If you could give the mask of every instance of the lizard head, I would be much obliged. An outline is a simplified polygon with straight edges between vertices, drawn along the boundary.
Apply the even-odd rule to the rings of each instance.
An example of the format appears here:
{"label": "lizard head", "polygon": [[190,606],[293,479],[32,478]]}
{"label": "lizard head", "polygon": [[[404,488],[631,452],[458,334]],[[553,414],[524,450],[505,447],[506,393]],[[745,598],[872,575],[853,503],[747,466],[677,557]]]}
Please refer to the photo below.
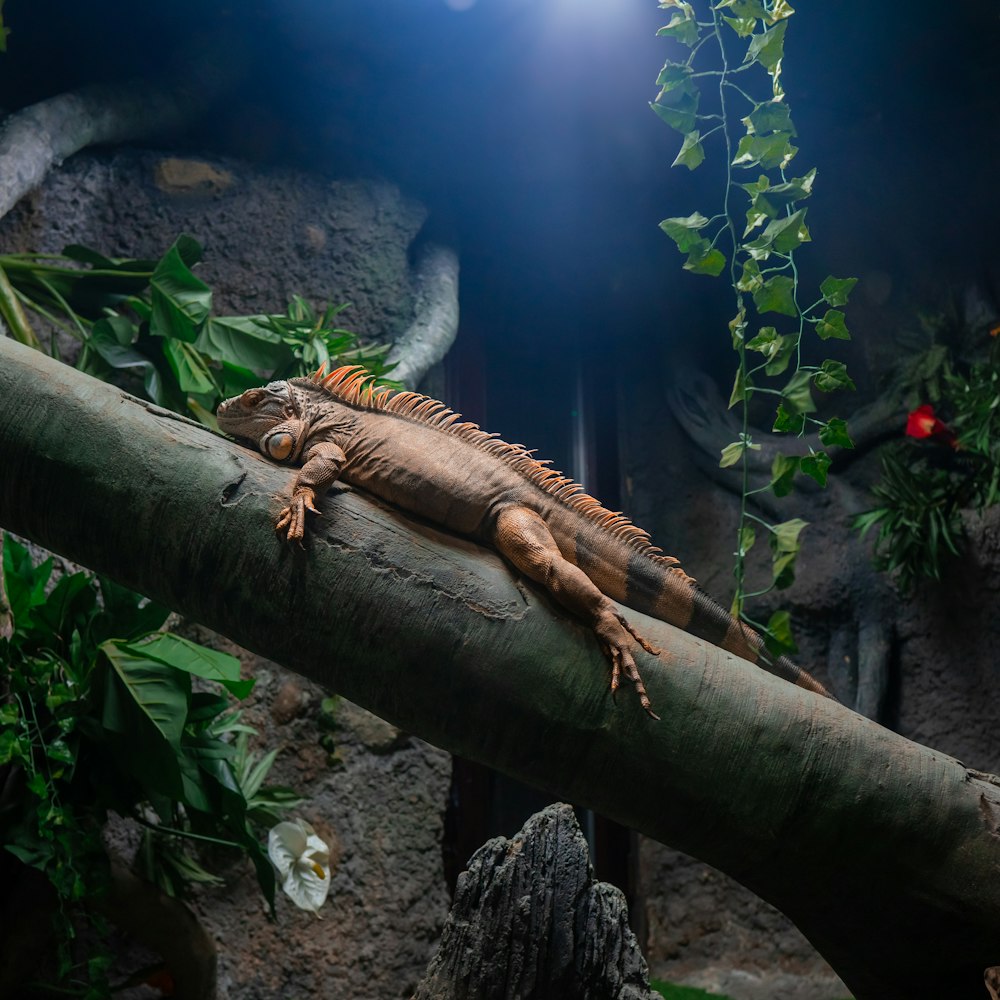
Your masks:
{"label": "lizard head", "polygon": [[300,414],[295,396],[287,381],[277,381],[262,387],[248,389],[240,395],[226,400],[219,405],[216,416],[219,427],[224,433],[252,442],[267,456],[279,462],[298,456],[304,441],[307,424]]}

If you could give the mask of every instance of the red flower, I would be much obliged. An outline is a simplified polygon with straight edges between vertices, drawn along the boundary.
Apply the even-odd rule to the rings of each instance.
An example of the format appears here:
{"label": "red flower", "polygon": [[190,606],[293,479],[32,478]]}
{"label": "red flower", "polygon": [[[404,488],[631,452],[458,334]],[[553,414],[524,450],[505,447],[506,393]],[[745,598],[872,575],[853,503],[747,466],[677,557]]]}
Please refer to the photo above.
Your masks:
{"label": "red flower", "polygon": [[954,445],[956,441],[954,432],[943,422],[935,416],[932,406],[924,403],[908,415],[905,435],[919,439],[934,437],[943,438],[950,444]]}

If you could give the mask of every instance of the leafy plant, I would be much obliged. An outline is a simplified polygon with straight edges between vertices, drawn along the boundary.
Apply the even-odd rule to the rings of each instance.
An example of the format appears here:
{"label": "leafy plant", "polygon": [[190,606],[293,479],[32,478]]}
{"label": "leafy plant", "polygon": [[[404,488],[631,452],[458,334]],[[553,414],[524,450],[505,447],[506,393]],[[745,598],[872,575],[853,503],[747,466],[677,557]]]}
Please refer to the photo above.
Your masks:
{"label": "leafy plant", "polygon": [[213,316],[211,289],[193,272],[203,252],[192,236],[181,235],[159,261],[109,257],[77,244],[66,247],[62,255],[18,254],[0,255],[0,314],[15,338],[30,346],[41,346],[26,313],[34,312],[83,345],[76,367],[100,378],[123,380],[130,389],[164,407],[188,413],[214,429],[214,410],[221,399],[267,381],[311,373],[334,359],[362,364],[379,377],[385,373],[385,346],[361,346],[353,333],[334,324],[347,304],[317,310],[300,296],[294,296],[285,313],[242,316]]}
{"label": "leafy plant", "polygon": [[[943,559],[960,553],[965,537],[960,511],[969,507],[980,511],[1000,501],[1000,329],[993,327],[988,350],[963,356],[962,348],[968,346],[969,336],[948,337],[944,343],[934,342],[912,360],[903,373],[906,389],[934,403],[922,403],[909,413],[905,438],[883,450],[881,477],[871,490],[877,506],[856,516],[853,525],[864,534],[877,525],[875,566],[893,575],[904,594],[921,578],[940,580]],[[955,331],[947,324],[943,328],[946,335]]]}
{"label": "leafy plant", "polygon": [[[254,824],[271,821],[282,808],[298,800],[286,789],[266,789],[262,782],[274,759],[274,752],[257,761],[246,747],[252,728],[241,723],[230,699],[246,697],[254,683],[240,679],[238,659],[160,630],[169,612],[103,577],[80,572],[64,575],[50,588],[53,559],[35,565],[26,549],[8,536],[4,541],[2,574],[8,609],[0,630],[0,715],[0,843],[20,861],[43,872],[58,894],[59,975],[66,978],[73,970],[74,910],[103,927],[95,905],[109,885],[108,865],[99,836],[109,810],[134,818],[150,832],[145,855],[154,878],[167,892],[179,893],[186,881],[204,881],[207,874],[178,844],[196,842],[239,849],[249,857],[272,910],[276,880]],[[97,996],[106,985],[107,956],[92,958],[86,971]]]}
{"label": "leafy plant", "polygon": [[[672,11],[669,22],[657,32],[677,45],[678,57],[667,59],[656,82],[660,88],[651,110],[684,137],[673,165],[695,170],[706,160],[708,143],[721,147],[724,158],[721,209],[708,217],[700,212],[666,219],[659,225],[686,258],[683,267],[694,274],[727,275],[737,306],[729,328],[738,363],[729,405],[741,407],[742,427],[737,440],[723,449],[720,465],[742,467],[742,491],[732,611],[762,631],[776,652],[792,648],[786,613],[780,612],[765,626],[746,616],[745,601],[791,584],[802,521],[773,525],[750,511],[748,453],[756,449],[749,422],[749,402],[755,397],[770,397],[774,405],[773,431],[798,435],[815,429],[824,448],[853,446],[843,419],[818,420],[812,392],[854,387],[843,363],[829,359],[809,365],[803,356],[806,333],[811,330],[820,341],[849,339],[843,308],[857,279],[826,277],[812,303],[803,306],[795,252],[811,239],[803,203],[811,196],[816,176],[815,167],[793,176],[788,169],[798,150],[793,144],[796,134],[781,78],[786,30],[793,10],[786,0],[727,0],[702,6],[685,0],[661,0],[659,7]],[[831,460],[824,449],[801,456],[777,456],[768,489],[780,497],[790,492],[795,475],[805,475],[824,486]],[[761,529],[768,536],[772,551],[772,581],[762,590],[749,594],[745,587],[745,560]],[[753,71],[764,78],[764,87],[754,92]]]}
{"label": "leafy plant", "polygon": [[667,1000],[730,1000],[727,996],[706,991],[699,988],[681,985],[653,979],[650,983],[651,988]]}

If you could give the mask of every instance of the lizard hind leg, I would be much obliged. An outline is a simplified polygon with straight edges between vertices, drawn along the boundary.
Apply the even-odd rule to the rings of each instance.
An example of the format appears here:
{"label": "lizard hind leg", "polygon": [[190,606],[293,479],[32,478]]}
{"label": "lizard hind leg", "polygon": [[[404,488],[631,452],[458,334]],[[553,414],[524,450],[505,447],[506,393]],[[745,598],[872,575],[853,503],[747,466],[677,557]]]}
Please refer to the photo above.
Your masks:
{"label": "lizard hind leg", "polygon": [[636,643],[652,655],[660,652],[640,636],[619,612],[614,604],[581,569],[564,557],[544,519],[530,508],[512,505],[500,509],[495,522],[493,540],[497,550],[530,579],[542,585],[560,605],[589,623],[612,666],[611,690],[614,695],[623,676],[633,683],[642,706],[654,719],[658,718],[653,711],[633,654]]}

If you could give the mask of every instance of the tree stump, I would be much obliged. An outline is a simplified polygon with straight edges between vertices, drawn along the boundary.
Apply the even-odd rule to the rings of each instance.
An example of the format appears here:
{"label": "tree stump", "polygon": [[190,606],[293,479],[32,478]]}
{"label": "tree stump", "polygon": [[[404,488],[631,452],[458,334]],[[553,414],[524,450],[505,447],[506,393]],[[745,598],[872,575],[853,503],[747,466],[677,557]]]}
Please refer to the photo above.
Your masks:
{"label": "tree stump", "polygon": [[647,967],[630,926],[622,892],[609,884],[595,881],[586,843],[570,805],[555,803],[530,818],[516,837],[491,839],[471,858],[468,869],[458,879],[454,903],[444,928],[441,944],[414,996],[414,1000],[553,1000],[564,997],[585,1000],[649,1000],[657,995],[649,989]]}

